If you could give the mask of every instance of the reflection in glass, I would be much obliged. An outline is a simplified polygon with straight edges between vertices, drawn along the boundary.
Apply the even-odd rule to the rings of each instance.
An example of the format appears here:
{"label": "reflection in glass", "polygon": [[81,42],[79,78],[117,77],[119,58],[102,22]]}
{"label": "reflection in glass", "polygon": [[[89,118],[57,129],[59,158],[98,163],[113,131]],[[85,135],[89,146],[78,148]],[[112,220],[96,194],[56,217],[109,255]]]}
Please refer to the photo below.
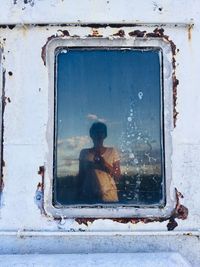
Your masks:
{"label": "reflection in glass", "polygon": [[93,142],[93,147],[88,149],[83,149],[80,154],[79,161],[78,187],[80,199],[84,202],[90,203],[113,202],[117,202],[119,201],[117,192],[116,181],[121,175],[120,168],[120,158],[116,150],[112,147],[105,147],[103,144],[104,140],[107,136],[107,128],[105,124],[100,122],[93,123],[90,129],[90,136]]}
{"label": "reflection in glass", "polygon": [[55,119],[56,128],[55,149],[54,194],[54,204],[71,205],[79,204],[84,205],[95,204],[118,205],[122,204],[133,205],[164,205],[164,185],[162,114],[162,103],[160,50],[155,48],[141,49],[102,49],[96,48],[68,49],[62,48],[56,52],[56,85],[57,107]]}

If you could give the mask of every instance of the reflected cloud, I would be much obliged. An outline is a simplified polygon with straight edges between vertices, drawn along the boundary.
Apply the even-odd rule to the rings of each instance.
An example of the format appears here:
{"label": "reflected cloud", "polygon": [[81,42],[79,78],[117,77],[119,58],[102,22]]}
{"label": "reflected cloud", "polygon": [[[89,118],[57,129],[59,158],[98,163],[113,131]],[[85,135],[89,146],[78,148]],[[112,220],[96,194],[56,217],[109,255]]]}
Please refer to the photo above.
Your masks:
{"label": "reflected cloud", "polygon": [[74,136],[66,138],[57,140],[57,175],[60,177],[65,176],[69,174],[76,174],[78,170],[78,160],[80,151],[84,148],[90,146],[90,138],[87,136]]}
{"label": "reflected cloud", "polygon": [[86,118],[93,121],[96,121],[105,123],[106,121],[106,119],[104,118],[100,118],[95,114],[87,114]]}
{"label": "reflected cloud", "polygon": [[67,138],[63,139],[59,139],[57,140],[57,144],[59,148],[60,149],[64,148],[65,149],[82,150],[81,149],[86,146],[84,145],[89,145],[90,141],[90,140],[89,136],[74,136]]}
{"label": "reflected cloud", "polygon": [[66,146],[70,149],[80,150],[81,149],[87,144],[89,144],[90,140],[91,139],[87,136],[76,136],[68,138],[66,140]]}

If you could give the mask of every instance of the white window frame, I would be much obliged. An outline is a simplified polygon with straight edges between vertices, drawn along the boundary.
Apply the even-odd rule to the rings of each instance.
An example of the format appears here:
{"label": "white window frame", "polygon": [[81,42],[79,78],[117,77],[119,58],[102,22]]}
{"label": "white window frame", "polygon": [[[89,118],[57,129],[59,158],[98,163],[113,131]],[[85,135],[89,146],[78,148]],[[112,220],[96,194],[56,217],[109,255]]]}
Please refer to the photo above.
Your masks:
{"label": "white window frame", "polygon": [[[54,217],[81,218],[122,218],[161,217],[166,217],[170,215],[174,208],[174,201],[173,196],[170,195],[170,187],[172,179],[172,169],[171,165],[172,145],[171,133],[173,129],[173,88],[172,75],[173,71],[172,62],[173,57],[172,52],[171,45],[161,38],[139,38],[141,37],[123,39],[95,38],[85,38],[87,39],[64,37],[53,38],[47,45],[46,50],[46,61],[48,70],[49,88],[48,110],[49,114],[47,139],[48,143],[49,151],[45,168],[44,189],[44,206],[46,213]],[[77,47],[85,48],[93,47],[100,48],[105,47],[110,48],[115,47],[119,49],[122,48],[159,48],[162,50],[162,61],[159,63],[162,64],[161,78],[161,95],[162,99],[161,104],[164,103],[163,107],[161,107],[163,114],[164,136],[164,156],[165,180],[164,191],[166,203],[164,207],[160,207],[157,205],[144,206],[140,205],[136,206],[124,205],[102,205],[99,207],[91,205],[83,206],[79,205],[59,206],[54,207],[52,202],[53,200],[53,181],[54,151],[54,120],[55,104],[56,95],[54,81],[55,83],[55,52],[58,47]]]}

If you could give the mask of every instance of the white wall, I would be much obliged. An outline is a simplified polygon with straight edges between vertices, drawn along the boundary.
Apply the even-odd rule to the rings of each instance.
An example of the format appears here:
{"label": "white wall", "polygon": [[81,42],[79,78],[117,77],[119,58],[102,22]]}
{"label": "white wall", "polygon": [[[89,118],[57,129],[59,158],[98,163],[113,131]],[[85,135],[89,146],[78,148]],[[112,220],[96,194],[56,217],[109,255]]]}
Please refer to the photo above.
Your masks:
{"label": "white wall", "polygon": [[[173,251],[178,251],[196,266],[200,264],[199,230],[200,226],[200,181],[200,129],[199,125],[200,103],[199,85],[200,81],[200,52],[199,45],[200,39],[199,30],[200,4],[199,0],[187,1],[148,1],[113,0],[103,1],[31,0],[26,4],[21,0],[12,1],[2,0],[0,11],[0,41],[2,49],[2,65],[5,72],[5,100],[6,104],[3,121],[4,126],[3,137],[3,159],[5,163],[3,170],[4,189],[0,212],[0,227],[1,253],[60,252],[94,252]],[[151,32],[158,27],[162,27],[165,33],[175,44],[179,51],[176,56],[176,76],[179,81],[177,89],[177,108],[178,113],[176,126],[171,134],[173,142],[172,169],[172,183],[169,190],[173,196],[175,187],[185,196],[180,202],[189,209],[189,217],[185,220],[177,220],[178,225],[173,232],[168,232],[166,226],[169,221],[146,223],[140,222],[136,224],[130,222],[125,224],[108,220],[99,219],[86,225],[80,224],[73,219],[64,219],[60,222],[42,214],[38,208],[34,200],[37,184],[41,181],[41,177],[38,173],[39,166],[43,166],[46,161],[49,150],[47,136],[49,91],[48,90],[48,68],[44,64],[41,54],[42,48],[46,43],[48,38],[53,35],[63,36],[61,30],[67,30],[71,36],[78,35],[83,38],[92,33],[92,27],[81,27],[79,23],[114,23],[125,24],[118,27],[102,27],[98,29],[99,33],[105,37],[111,36],[120,29],[125,30],[125,37],[130,38],[128,33],[135,30],[144,30]],[[71,23],[76,25],[66,26],[58,26],[63,23]],[[2,26],[8,24],[16,24],[14,28]],[[35,25],[41,23],[48,24],[43,26]],[[12,77],[7,73],[12,71]],[[139,25],[125,25],[129,23]],[[190,31],[191,24],[195,24]]]}

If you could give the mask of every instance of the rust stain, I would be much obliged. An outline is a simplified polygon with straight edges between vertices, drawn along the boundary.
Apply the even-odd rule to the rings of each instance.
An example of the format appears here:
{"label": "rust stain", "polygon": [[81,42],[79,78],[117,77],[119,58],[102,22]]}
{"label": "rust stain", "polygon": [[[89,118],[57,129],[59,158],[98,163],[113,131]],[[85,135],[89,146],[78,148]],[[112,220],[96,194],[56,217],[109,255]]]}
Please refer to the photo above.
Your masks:
{"label": "rust stain", "polygon": [[95,218],[76,218],[75,220],[78,224],[82,225],[81,224],[87,225],[85,226],[88,226],[88,223],[92,223],[96,220],[98,219]]}
{"label": "rust stain", "polygon": [[144,37],[146,33],[146,31],[134,30],[136,31],[129,32],[129,36],[135,36],[140,37]]}
{"label": "rust stain", "polygon": [[2,24],[1,26],[0,24],[0,28],[4,29],[9,28],[11,30],[15,28],[16,24],[12,24],[6,25],[7,24]]}
{"label": "rust stain", "polygon": [[40,166],[38,172],[39,176],[40,174],[42,178],[41,184],[40,181],[37,186],[37,189],[41,188],[41,189],[44,194],[44,182],[45,168],[44,166]]}
{"label": "rust stain", "polygon": [[3,171],[3,167],[5,166],[5,162],[3,158],[4,158],[4,151],[3,147],[4,141],[4,115],[6,102],[5,99],[5,92],[6,74],[6,70],[3,70],[2,77],[2,113],[1,115],[2,119],[1,130],[1,141],[0,139],[1,145],[0,144],[1,153],[1,164],[0,169],[1,173],[0,178],[0,192],[2,192],[4,187],[4,179],[3,181],[4,176]]}
{"label": "rust stain", "polygon": [[47,38],[47,40],[45,44],[42,48],[41,55],[41,57],[43,61],[45,66],[46,66],[46,48],[48,43],[53,39],[59,37],[70,36],[69,32],[66,30],[57,30],[62,33],[60,34],[62,35],[55,34]]}
{"label": "rust stain", "polygon": [[178,224],[173,217],[171,218],[170,218],[168,223],[167,226],[168,231],[171,231],[175,229],[178,225]]}
{"label": "rust stain", "polygon": [[98,29],[94,28],[96,29],[93,28],[92,30],[92,34],[89,34],[88,37],[103,37],[103,35],[100,35]]}
{"label": "rust stain", "polygon": [[4,185],[3,177],[1,177],[0,182],[0,193],[3,191]]}
{"label": "rust stain", "polygon": [[162,28],[155,28],[153,32],[146,33],[146,31],[134,30],[136,31],[129,32],[129,36],[133,37],[156,38],[161,38],[170,44],[173,57],[172,60],[173,74],[172,72],[173,88],[173,111],[174,127],[176,127],[176,124],[178,113],[176,109],[177,99],[177,87],[179,83],[179,81],[176,77],[176,61],[175,57],[178,51],[179,51],[176,47],[175,43],[171,40],[169,36],[164,34],[164,29]]}
{"label": "rust stain", "polygon": [[[176,77],[176,61],[175,57],[178,51],[175,44],[174,43],[168,36],[164,34],[164,29],[162,28],[155,28],[153,32],[146,33],[148,32],[144,31],[136,30],[129,32],[129,36],[134,37],[140,37],[149,38],[153,37],[153,38],[157,37],[163,39],[170,44],[172,52],[173,57],[172,60],[173,74],[172,72],[173,86],[173,113],[174,127],[176,127],[176,123],[178,114],[176,107],[177,101],[177,87],[179,83],[179,81]],[[46,47],[49,41],[57,37],[70,36],[69,32],[66,30],[59,30],[61,33],[61,35],[53,35],[48,38],[46,43],[42,48],[41,56],[45,66],[46,66]],[[86,37],[103,37],[103,36],[99,34],[98,27],[94,28],[92,28],[92,34],[90,34]],[[125,33],[123,30],[119,30],[118,32],[113,35],[116,36],[124,37]],[[76,37],[80,37],[78,36],[73,36]],[[65,26],[65,23],[64,25],[61,26]],[[86,25],[82,26],[85,27],[85,26]]]}
{"label": "rust stain", "polygon": [[[40,201],[39,202],[38,208],[40,209],[41,213],[41,214],[46,215],[47,215],[44,208],[44,182],[45,168],[44,166],[40,166],[38,172],[39,176],[40,174],[42,179],[37,185],[36,194],[36,200]],[[39,196],[39,200],[38,198]]]}
{"label": "rust stain", "polygon": [[118,33],[113,34],[113,36],[115,36],[124,37],[125,35],[124,29],[123,31],[122,29],[117,32]]}
{"label": "rust stain", "polygon": [[48,43],[53,39],[59,36],[55,35],[53,35],[49,37],[48,36],[47,41],[43,47],[42,46],[41,56],[45,66],[46,66],[46,48]]}
{"label": "rust stain", "polygon": [[70,36],[69,32],[67,31],[69,30],[59,30],[57,31],[62,33],[62,36]]}
{"label": "rust stain", "polygon": [[[122,24],[113,23],[109,24],[111,23],[105,23],[107,24],[103,23],[102,24],[96,23],[92,23],[94,24],[88,23],[90,24],[87,24],[77,25],[83,27],[97,28],[95,29],[100,28],[104,28],[109,27],[114,28],[129,27],[135,27],[142,26],[141,24],[127,23],[120,23]],[[63,24],[63,26],[68,26],[65,24]]]}
{"label": "rust stain", "polygon": [[188,215],[188,208],[180,204],[180,198],[183,198],[183,196],[175,187],[176,199],[176,206],[170,217],[169,222],[167,225],[168,232],[169,231],[174,230],[178,225],[176,221],[175,222],[176,217],[177,219],[181,219],[183,220],[187,219]]}
{"label": "rust stain", "polygon": [[[169,220],[167,227],[168,231],[174,230],[174,228],[178,226],[178,223],[174,220],[176,219],[180,219],[184,220],[187,219],[188,215],[188,209],[184,206],[180,204],[180,198],[183,198],[183,195],[175,188],[176,199],[176,203],[175,207],[170,216],[164,218],[162,217],[142,218],[104,218],[107,219],[111,220],[114,222],[125,224],[129,223],[136,224],[140,222],[145,223],[159,222],[163,222]],[[98,220],[98,218],[77,218],[74,220],[80,224],[83,224],[87,226],[88,226],[89,223],[93,223],[96,220]]]}
{"label": "rust stain", "polygon": [[10,25],[8,25],[8,27],[10,30],[14,29],[16,25],[14,24]]}
{"label": "rust stain", "polygon": [[4,96],[3,98],[2,96],[2,99],[4,103],[4,107],[5,107],[7,103],[11,103],[11,101],[10,97],[8,97]]}
{"label": "rust stain", "polygon": [[188,27],[188,40],[190,41],[192,37],[192,30],[194,26],[194,24],[190,24]]}

